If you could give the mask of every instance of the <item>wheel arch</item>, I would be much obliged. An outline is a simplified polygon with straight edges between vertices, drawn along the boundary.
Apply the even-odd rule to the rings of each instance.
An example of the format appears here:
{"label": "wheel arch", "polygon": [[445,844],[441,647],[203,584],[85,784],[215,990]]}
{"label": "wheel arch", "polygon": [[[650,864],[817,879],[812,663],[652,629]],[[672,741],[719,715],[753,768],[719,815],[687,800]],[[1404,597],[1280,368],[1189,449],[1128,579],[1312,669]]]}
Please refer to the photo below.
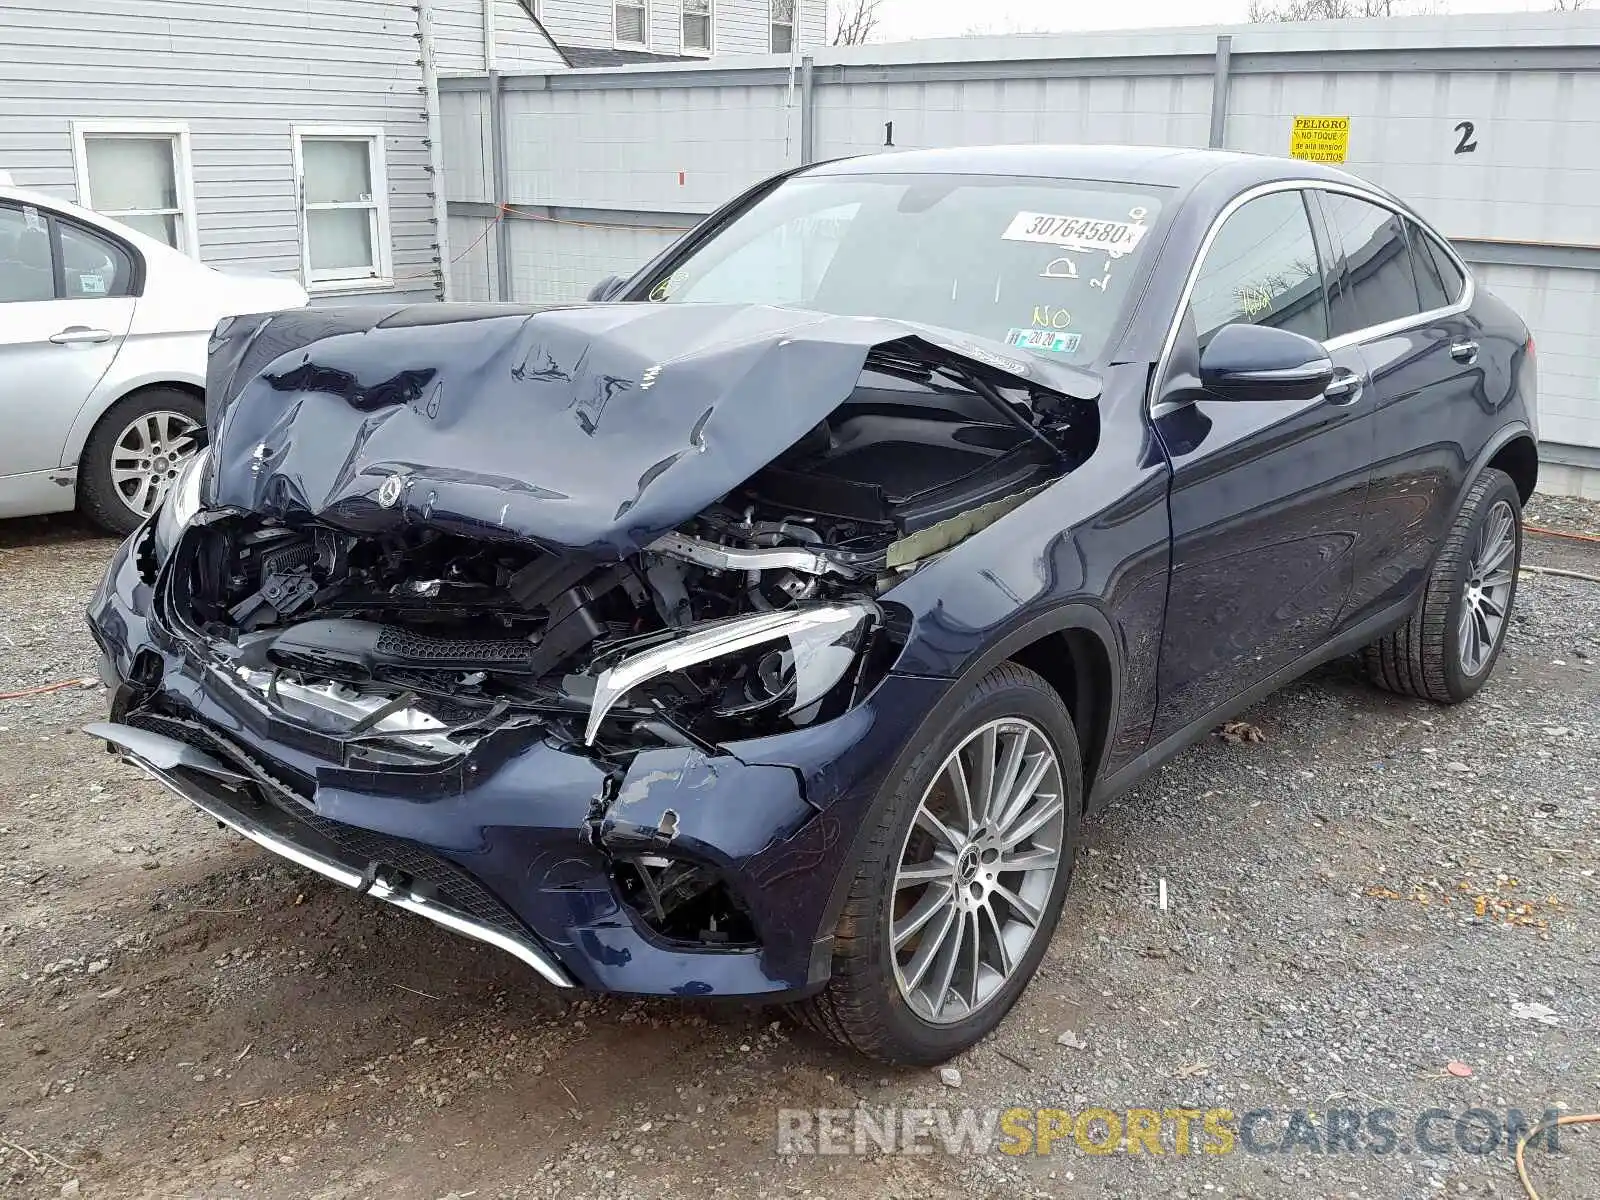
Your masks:
{"label": "wheel arch", "polygon": [[135,398],[147,392],[162,390],[171,390],[184,393],[204,405],[204,388],[188,381],[177,379],[145,382],[128,388],[106,401],[91,421],[81,422],[81,429],[74,429],[74,436],[77,441],[75,452],[68,456],[69,461],[76,463],[78,470],[78,485],[81,489],[84,472],[84,457],[95,432],[114,408],[125,400]]}
{"label": "wheel arch", "polygon": [[1537,484],[1539,463],[1537,446],[1530,432],[1516,430],[1492,449],[1488,458],[1474,474],[1474,478],[1484,468],[1499,469],[1509,476],[1516,485],[1522,505],[1527,504]]}
{"label": "wheel arch", "polygon": [[[920,751],[926,734],[947,722],[976,682],[1002,663],[1014,662],[1036,672],[1060,694],[1063,686],[1072,694],[1061,696],[1072,717],[1084,762],[1082,804],[1086,807],[1116,725],[1121,694],[1120,653],[1111,622],[1096,605],[1078,600],[1030,616],[994,638],[983,650],[971,655],[903,745],[884,777],[887,787],[902,776]],[[851,836],[851,846],[836,877],[820,930],[825,936],[815,949],[826,954],[852,881],[871,838],[870,822],[864,820]],[[1107,689],[1090,704],[1083,704],[1084,689],[1101,680]],[[1089,720],[1090,740],[1085,741],[1083,720]],[[813,963],[814,976],[822,963]]]}
{"label": "wheel arch", "polygon": [[[929,732],[941,729],[976,683],[996,667],[1009,661],[1036,672],[1059,694],[1072,717],[1083,760],[1082,806],[1086,810],[1116,724],[1121,696],[1121,657],[1112,623],[1095,604],[1082,600],[1069,602],[1023,619],[992,639],[985,648],[969,657],[921,722],[905,741],[884,777],[884,786],[894,786],[914,760]],[[850,836],[850,846],[836,876],[813,947],[812,982],[825,978],[830,968],[834,936],[848,893],[872,838],[871,820],[863,820]]]}

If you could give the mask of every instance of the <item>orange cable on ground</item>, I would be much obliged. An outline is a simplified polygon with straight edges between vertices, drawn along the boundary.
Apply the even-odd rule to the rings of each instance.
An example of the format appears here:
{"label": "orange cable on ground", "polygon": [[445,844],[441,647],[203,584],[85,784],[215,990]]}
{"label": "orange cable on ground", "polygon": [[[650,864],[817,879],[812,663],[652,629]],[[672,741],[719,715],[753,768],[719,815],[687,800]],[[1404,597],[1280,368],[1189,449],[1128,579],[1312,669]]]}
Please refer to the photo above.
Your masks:
{"label": "orange cable on ground", "polygon": [[1531,532],[1542,535],[1574,540],[1593,543],[1600,543],[1600,536],[1556,530],[1523,522],[1523,527],[1525,531]]}
{"label": "orange cable on ground", "polygon": [[1600,1123],[1600,1112],[1578,1115],[1563,1116],[1552,1122],[1542,1122],[1529,1131],[1519,1140],[1515,1154],[1515,1163],[1519,1179],[1524,1189],[1527,1200],[1541,1200],[1529,1179],[1524,1160],[1524,1151],[1527,1144],[1536,1136],[1553,1127],[1562,1126]]}
{"label": "orange cable on ground", "polygon": [[8,701],[51,692],[75,686],[81,686],[81,679],[73,679],[8,693],[0,694],[0,701]]}

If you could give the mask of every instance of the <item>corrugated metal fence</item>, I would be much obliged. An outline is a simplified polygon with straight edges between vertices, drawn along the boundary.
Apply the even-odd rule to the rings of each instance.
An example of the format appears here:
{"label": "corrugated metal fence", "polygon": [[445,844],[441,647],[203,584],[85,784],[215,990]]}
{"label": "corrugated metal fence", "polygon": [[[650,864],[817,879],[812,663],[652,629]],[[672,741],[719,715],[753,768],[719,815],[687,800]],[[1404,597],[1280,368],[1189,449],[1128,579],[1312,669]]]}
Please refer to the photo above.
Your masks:
{"label": "corrugated metal fence", "polygon": [[1296,114],[1350,117],[1348,169],[1405,196],[1451,237],[1485,282],[1527,316],[1539,343],[1547,481],[1600,489],[1600,14],[1582,12],[1404,19],[1387,21],[926,42],[829,50],[799,62],[765,58],[529,76],[441,79],[452,290],[456,299],[574,300],[605,274],[628,274],[713,207],[766,174],[806,162],[885,149],[969,144],[1075,142],[1214,146],[1285,155]]}

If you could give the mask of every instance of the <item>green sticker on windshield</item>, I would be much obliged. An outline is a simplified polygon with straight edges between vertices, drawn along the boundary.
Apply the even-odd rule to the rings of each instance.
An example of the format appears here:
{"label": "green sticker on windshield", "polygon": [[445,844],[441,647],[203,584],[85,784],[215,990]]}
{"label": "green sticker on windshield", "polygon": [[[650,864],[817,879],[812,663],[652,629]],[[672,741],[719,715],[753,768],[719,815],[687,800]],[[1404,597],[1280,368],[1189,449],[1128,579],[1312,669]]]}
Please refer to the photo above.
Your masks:
{"label": "green sticker on windshield", "polygon": [[1049,329],[1012,328],[1004,339],[1009,346],[1038,351],[1070,354],[1078,352],[1082,335],[1077,333],[1064,333]]}

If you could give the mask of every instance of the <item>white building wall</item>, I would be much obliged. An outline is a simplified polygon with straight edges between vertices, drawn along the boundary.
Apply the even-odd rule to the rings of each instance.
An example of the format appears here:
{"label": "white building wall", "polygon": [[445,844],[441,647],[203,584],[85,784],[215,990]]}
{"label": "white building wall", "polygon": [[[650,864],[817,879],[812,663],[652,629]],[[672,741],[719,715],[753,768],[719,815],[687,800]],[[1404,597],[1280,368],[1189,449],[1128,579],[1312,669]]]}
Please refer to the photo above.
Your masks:
{"label": "white building wall", "polygon": [[190,133],[200,256],[210,264],[300,275],[301,243],[291,136],[292,125],[332,124],[383,128],[395,285],[384,292],[431,300],[439,283],[416,6],[408,0],[309,0],[291,5],[262,0],[5,0],[0,5],[0,169],[8,170],[18,184],[77,200],[71,123],[78,120],[183,122]]}

